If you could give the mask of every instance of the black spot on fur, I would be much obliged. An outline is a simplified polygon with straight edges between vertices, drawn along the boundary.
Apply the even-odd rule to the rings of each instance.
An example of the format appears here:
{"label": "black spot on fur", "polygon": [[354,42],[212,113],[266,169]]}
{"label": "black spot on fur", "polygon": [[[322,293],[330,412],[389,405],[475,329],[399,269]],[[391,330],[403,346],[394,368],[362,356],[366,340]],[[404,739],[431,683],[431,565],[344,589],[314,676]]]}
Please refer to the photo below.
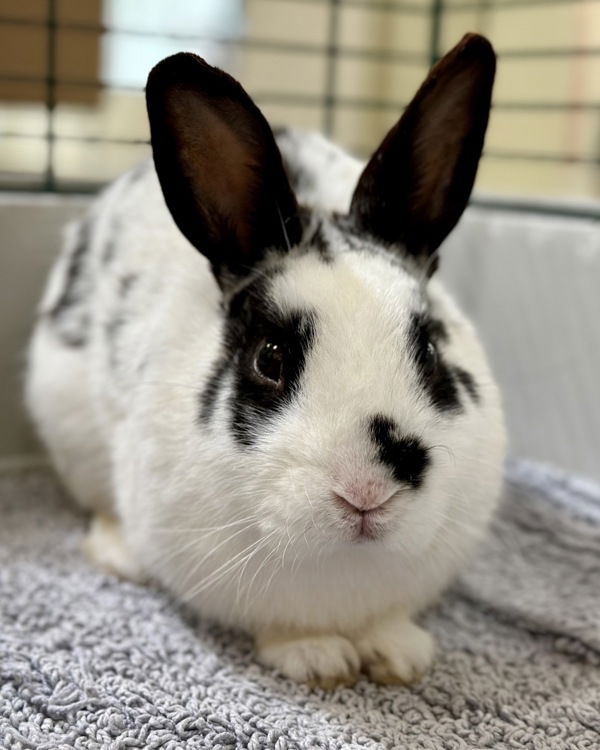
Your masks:
{"label": "black spot on fur", "polygon": [[366,236],[357,234],[355,225],[347,214],[337,212],[333,212],[331,216],[331,220],[334,225],[341,232],[351,249],[356,250],[364,249],[365,245],[364,238]]}
{"label": "black spot on fur", "polygon": [[104,330],[107,341],[107,348],[109,364],[112,369],[117,369],[118,363],[117,352],[118,342],[118,338],[121,330],[125,324],[126,320],[120,311],[105,322]]}
{"label": "black spot on fur", "polygon": [[456,376],[459,381],[468,393],[474,403],[478,404],[480,401],[480,397],[479,390],[471,373],[455,365],[453,369]]}
{"label": "black spot on fur", "polygon": [[377,415],[369,420],[369,432],[372,440],[377,448],[379,460],[391,470],[394,478],[399,482],[408,484],[417,490],[421,485],[430,462],[429,453],[417,437],[408,435],[400,436],[398,428],[394,421],[382,415]]}
{"label": "black spot on fur", "polygon": [[85,219],[78,226],[76,242],[69,258],[65,282],[62,293],[48,314],[54,319],[60,318],[66,310],[80,301],[80,290],[78,289],[80,278],[82,274],[85,258],[89,250],[89,244],[91,229],[89,220]]}
{"label": "black spot on fur", "polygon": [[[309,312],[301,311],[283,314],[270,305],[268,287],[272,283],[270,277],[262,277],[246,286],[232,298],[226,309],[224,349],[200,398],[200,421],[206,423],[210,420],[224,374],[231,370],[233,374],[233,392],[230,402],[232,432],[237,442],[244,447],[251,447],[259,436],[261,423],[270,420],[296,396],[305,364],[305,360],[314,338],[314,318]],[[267,341],[277,341],[284,351],[283,379],[279,388],[257,375],[254,365],[255,358],[262,344]]]}
{"label": "black spot on fur", "polygon": [[113,219],[108,236],[105,242],[102,254],[102,262],[105,266],[111,263],[115,255],[118,245],[118,241],[121,228],[121,221],[118,216]]}
{"label": "black spot on fur", "polygon": [[331,264],[333,261],[333,255],[331,251],[331,248],[325,236],[322,223],[318,222],[314,231],[310,237],[305,241],[309,248],[317,251],[321,260],[327,264]]}
{"label": "black spot on fur", "polygon": [[120,277],[117,282],[117,299],[112,316],[104,323],[104,331],[107,342],[107,348],[109,364],[113,369],[117,368],[119,363],[117,355],[119,344],[119,336],[128,319],[128,313],[126,301],[138,279],[138,274],[130,273]]}
{"label": "black spot on fur", "polygon": [[77,322],[61,328],[57,330],[61,342],[71,348],[81,348],[86,346],[88,340],[89,320],[89,315],[86,312],[77,318]]}
{"label": "black spot on fur", "polygon": [[[433,406],[440,412],[460,412],[462,408],[453,368],[447,365],[435,344],[436,340],[436,327],[425,314],[414,314],[409,334],[411,341],[411,348],[422,386],[425,390]],[[439,336],[439,327],[437,332]]]}
{"label": "black spot on fur", "polygon": [[398,250],[398,246],[386,244],[368,233],[358,229],[349,216],[334,212],[331,217],[334,224],[340,231],[345,242],[346,249],[357,252],[363,252],[368,251],[379,256],[383,256],[395,267],[405,272],[414,274],[416,270],[414,264]]}
{"label": "black spot on fur", "polygon": [[107,266],[112,260],[115,254],[116,246],[116,237],[112,234],[107,240],[105,244],[102,256],[102,263]]}
{"label": "black spot on fur", "polygon": [[137,275],[132,273],[124,275],[120,278],[118,292],[120,297],[123,299],[127,296],[137,281]]}
{"label": "black spot on fur", "polygon": [[78,226],[75,242],[67,263],[67,267],[63,289],[58,298],[48,313],[48,317],[54,324],[61,339],[66,345],[76,348],[84,346],[87,342],[87,338],[89,326],[89,315],[81,307],[88,285],[85,276],[85,265],[89,253],[92,228],[91,218],[82,219]]}
{"label": "black spot on fur", "polygon": [[105,334],[108,339],[114,340],[119,330],[121,329],[125,322],[124,318],[119,314],[118,314],[106,321],[104,328],[105,330]]}

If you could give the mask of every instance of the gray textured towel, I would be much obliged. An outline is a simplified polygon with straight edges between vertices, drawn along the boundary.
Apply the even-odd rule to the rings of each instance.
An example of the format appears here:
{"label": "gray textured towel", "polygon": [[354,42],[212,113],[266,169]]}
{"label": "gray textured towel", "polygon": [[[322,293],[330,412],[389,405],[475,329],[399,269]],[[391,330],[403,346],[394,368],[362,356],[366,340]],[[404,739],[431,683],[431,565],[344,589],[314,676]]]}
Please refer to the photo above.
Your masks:
{"label": "gray textured towel", "polygon": [[421,748],[425,750],[472,748],[600,748],[600,494],[597,488],[520,462],[510,467],[506,502],[478,561],[426,619],[441,645],[434,669],[422,683],[411,688],[375,686],[363,680],[354,688],[323,692],[296,685],[256,665],[247,638],[195,621],[160,592],[118,581],[89,567],[78,552],[85,520],[66,505],[54,479],[42,470],[0,474],[0,743],[3,748],[215,748]]}

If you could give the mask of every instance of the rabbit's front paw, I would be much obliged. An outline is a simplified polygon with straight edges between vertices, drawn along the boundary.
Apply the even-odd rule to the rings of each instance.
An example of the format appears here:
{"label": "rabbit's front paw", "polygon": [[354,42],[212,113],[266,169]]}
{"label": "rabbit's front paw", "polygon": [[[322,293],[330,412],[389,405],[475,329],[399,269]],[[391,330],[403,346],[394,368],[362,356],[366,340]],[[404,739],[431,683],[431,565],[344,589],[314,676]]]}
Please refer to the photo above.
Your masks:
{"label": "rabbit's front paw", "polygon": [[360,666],[360,661],[357,651],[350,641],[339,635],[319,635],[289,636],[268,635],[259,638],[257,642],[259,659],[266,665],[277,669],[285,675],[299,682],[305,682],[314,687],[331,689],[339,685],[351,685],[356,681]]}
{"label": "rabbit's front paw", "polygon": [[430,634],[413,623],[403,615],[392,615],[382,621],[374,624],[361,635],[356,644],[361,660],[363,669],[372,681],[382,684],[407,684],[419,680],[428,670],[432,662],[434,651],[434,641]]}
{"label": "rabbit's front paw", "polygon": [[121,578],[135,582],[141,582],[144,578],[142,571],[127,546],[123,535],[123,531],[120,523],[116,518],[103,514],[96,514],[93,518],[88,534],[83,543],[83,549],[89,560],[104,571]]}

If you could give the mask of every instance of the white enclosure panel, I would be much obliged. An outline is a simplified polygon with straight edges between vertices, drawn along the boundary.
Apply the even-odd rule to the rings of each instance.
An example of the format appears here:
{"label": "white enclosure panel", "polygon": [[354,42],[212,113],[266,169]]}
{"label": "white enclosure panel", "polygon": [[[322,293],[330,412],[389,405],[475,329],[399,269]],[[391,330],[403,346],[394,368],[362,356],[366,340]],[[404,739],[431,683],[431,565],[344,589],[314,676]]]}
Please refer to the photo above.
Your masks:
{"label": "white enclosure panel", "polygon": [[600,478],[600,224],[592,219],[563,218],[529,213],[470,208],[441,251],[442,274],[464,308],[477,323],[503,391],[508,419],[512,454],[554,463],[569,471]]}

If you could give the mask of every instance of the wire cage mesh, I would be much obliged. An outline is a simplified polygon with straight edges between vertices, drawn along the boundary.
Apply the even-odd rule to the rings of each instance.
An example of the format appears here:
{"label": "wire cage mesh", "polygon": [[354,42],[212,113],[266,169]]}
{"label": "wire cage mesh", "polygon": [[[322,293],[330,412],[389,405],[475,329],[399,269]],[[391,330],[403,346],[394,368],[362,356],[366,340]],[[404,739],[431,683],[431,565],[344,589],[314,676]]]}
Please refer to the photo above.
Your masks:
{"label": "wire cage mesh", "polygon": [[[490,128],[478,183],[479,192],[510,195],[593,198],[598,195],[600,84],[600,1],[592,0],[246,0],[156,2],[139,3],[111,0],[30,0],[27,4],[4,0],[0,8],[0,184],[11,189],[89,192],[148,154],[147,129],[143,100],[143,75],[159,58],[179,49],[195,51],[238,76],[274,124],[291,124],[320,129],[358,154],[367,154],[398,116],[432,63],[470,29],[488,35],[498,50],[499,69]],[[596,214],[595,205],[575,210]]]}

